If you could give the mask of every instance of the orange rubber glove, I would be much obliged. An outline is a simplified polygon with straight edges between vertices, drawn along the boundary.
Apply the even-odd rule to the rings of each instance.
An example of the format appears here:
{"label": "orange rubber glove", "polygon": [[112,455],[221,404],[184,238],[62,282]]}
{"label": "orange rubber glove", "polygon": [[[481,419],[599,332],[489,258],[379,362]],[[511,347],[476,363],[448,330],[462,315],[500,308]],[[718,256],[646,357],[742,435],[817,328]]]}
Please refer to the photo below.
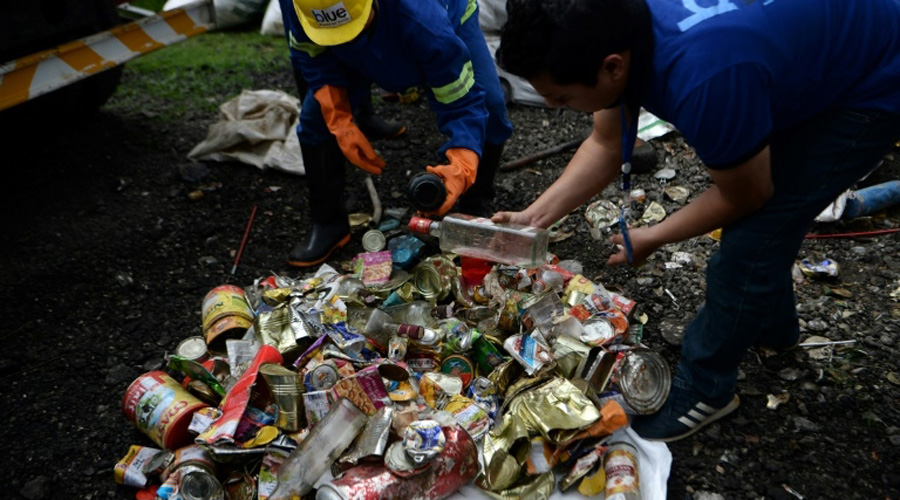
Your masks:
{"label": "orange rubber glove", "polygon": [[425,215],[443,215],[449,211],[457,200],[475,181],[479,160],[478,155],[473,151],[462,148],[452,148],[447,150],[445,154],[449,161],[449,165],[429,166],[425,169],[443,179],[447,194],[444,203],[434,212],[430,212]]}
{"label": "orange rubber glove", "polygon": [[374,150],[366,137],[354,122],[346,89],[341,87],[326,85],[315,92],[314,96],[321,106],[322,113],[329,130],[335,137],[340,148],[348,161],[370,174],[380,175],[385,165],[384,161]]}

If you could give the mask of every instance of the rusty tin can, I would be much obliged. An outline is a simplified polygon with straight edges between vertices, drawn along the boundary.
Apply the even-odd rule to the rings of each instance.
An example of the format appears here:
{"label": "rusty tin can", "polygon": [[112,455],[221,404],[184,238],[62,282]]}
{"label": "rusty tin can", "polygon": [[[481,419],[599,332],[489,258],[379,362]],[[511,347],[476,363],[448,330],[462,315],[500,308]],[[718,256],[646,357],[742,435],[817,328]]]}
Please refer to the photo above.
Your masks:
{"label": "rusty tin can", "polygon": [[181,341],[176,348],[176,355],[180,356],[188,360],[200,363],[206,361],[209,357],[206,341],[202,336],[191,336]]}

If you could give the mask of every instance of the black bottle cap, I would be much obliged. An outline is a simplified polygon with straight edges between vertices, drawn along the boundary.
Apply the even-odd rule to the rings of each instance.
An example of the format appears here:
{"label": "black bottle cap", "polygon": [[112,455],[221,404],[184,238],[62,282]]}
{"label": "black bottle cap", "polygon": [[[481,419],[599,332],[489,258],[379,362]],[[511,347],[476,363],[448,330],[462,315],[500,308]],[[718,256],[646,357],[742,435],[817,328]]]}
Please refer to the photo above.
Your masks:
{"label": "black bottle cap", "polygon": [[407,195],[411,203],[417,210],[426,211],[430,211],[438,209],[444,202],[447,194],[443,181],[439,176],[429,172],[420,172],[411,178],[408,190]]}

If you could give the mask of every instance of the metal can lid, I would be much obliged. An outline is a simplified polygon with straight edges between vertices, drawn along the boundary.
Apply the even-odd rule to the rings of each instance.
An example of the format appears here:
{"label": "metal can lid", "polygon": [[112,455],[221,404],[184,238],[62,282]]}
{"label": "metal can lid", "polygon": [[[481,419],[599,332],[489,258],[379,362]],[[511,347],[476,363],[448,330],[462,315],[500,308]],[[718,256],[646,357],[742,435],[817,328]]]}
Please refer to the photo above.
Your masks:
{"label": "metal can lid", "polygon": [[181,341],[176,348],[176,354],[189,360],[199,362],[205,361],[208,357],[207,345],[204,338],[200,336],[192,336]]}
{"label": "metal can lid", "polygon": [[433,265],[426,263],[421,263],[413,270],[413,283],[419,293],[427,300],[434,298],[440,299],[446,296],[447,293],[443,286],[443,281],[440,274]]}
{"label": "metal can lid", "polygon": [[337,369],[333,366],[329,364],[320,364],[311,371],[309,375],[309,383],[317,391],[330,389],[332,387],[337,383],[340,378],[340,375]]}
{"label": "metal can lid", "polygon": [[662,357],[657,353],[648,349],[638,348],[626,352],[619,365],[616,369],[617,381],[620,390],[625,400],[632,409],[639,414],[652,414],[661,409],[667,398],[671,384],[671,377],[668,365]]}
{"label": "metal can lid", "polygon": [[383,250],[386,245],[386,239],[384,234],[379,229],[371,229],[363,234],[362,239],[362,247],[368,252],[377,252]]}
{"label": "metal can lid", "polygon": [[441,364],[441,372],[458,377],[462,380],[463,390],[468,387],[474,375],[474,365],[466,356],[455,354],[446,357]]}

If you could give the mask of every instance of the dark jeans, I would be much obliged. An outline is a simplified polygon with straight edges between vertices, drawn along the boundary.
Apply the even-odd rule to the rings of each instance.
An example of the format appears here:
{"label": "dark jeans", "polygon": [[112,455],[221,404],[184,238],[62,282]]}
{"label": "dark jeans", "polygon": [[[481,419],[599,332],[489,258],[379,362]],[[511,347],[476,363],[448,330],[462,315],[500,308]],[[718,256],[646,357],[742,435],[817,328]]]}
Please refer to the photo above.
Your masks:
{"label": "dark jeans", "polygon": [[725,227],[719,249],[710,259],[707,270],[706,303],[686,329],[677,376],[710,401],[724,399],[734,393],[739,363],[749,347],[761,340],[783,344],[797,338],[799,328],[792,285],[791,270],[803,241],[815,217],[844,191],[873,169],[900,136],[900,116],[873,111],[841,110],[823,113],[800,125],[775,134],[770,142],[772,175],[775,188],[773,197],[759,210]]}

